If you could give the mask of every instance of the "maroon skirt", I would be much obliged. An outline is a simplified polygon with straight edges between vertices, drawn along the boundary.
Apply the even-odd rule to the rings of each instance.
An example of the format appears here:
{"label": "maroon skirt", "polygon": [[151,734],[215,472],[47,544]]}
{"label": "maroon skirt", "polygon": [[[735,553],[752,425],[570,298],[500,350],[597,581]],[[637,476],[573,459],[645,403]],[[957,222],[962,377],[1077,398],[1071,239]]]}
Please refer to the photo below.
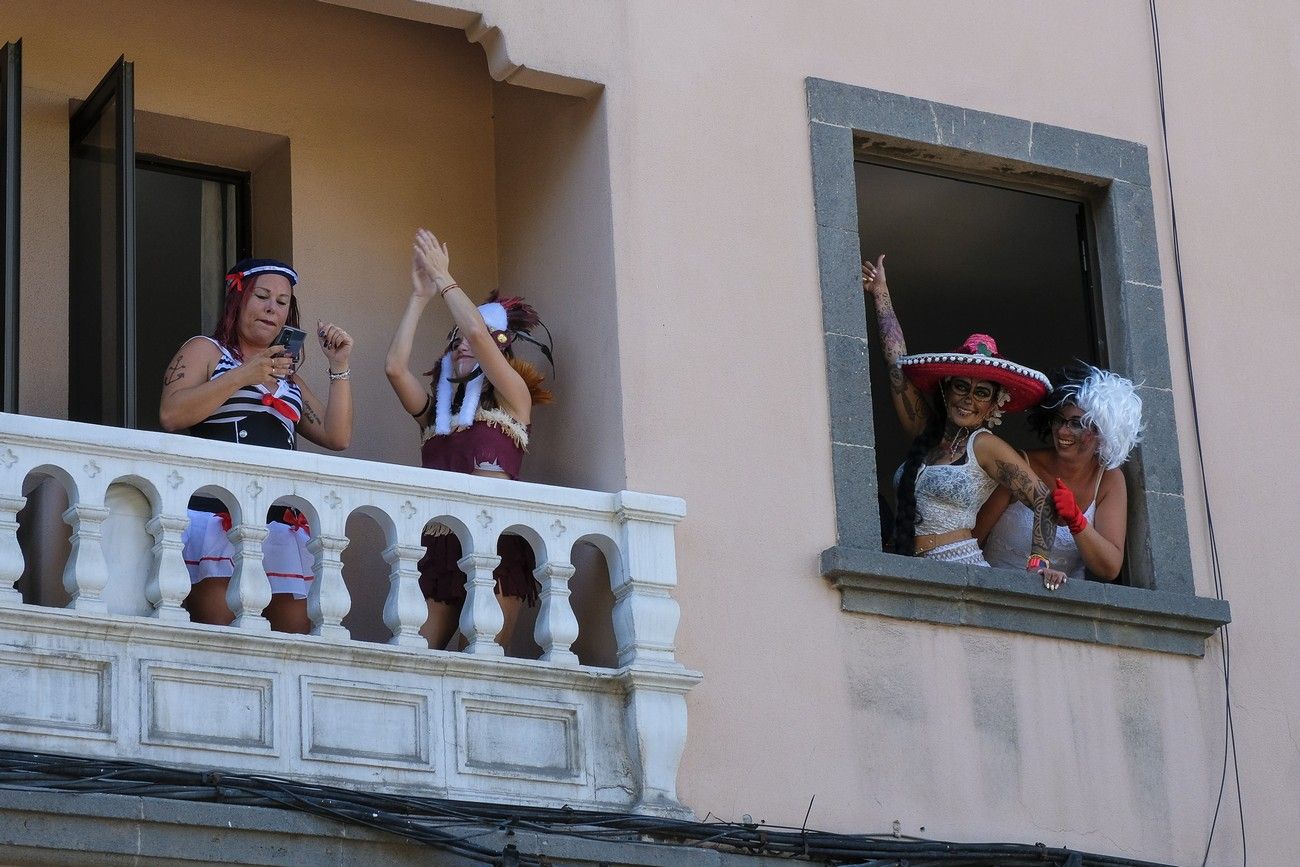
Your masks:
{"label": "maroon skirt", "polygon": [[[457,564],[464,554],[456,534],[448,533],[440,536],[426,535],[421,538],[427,551],[418,564],[421,590],[427,599],[458,606],[463,604],[466,597],[466,577]],[[537,584],[532,574],[537,564],[532,549],[522,537],[513,534],[501,536],[497,548],[502,561],[493,572],[497,594],[523,599],[531,608],[538,599]]]}

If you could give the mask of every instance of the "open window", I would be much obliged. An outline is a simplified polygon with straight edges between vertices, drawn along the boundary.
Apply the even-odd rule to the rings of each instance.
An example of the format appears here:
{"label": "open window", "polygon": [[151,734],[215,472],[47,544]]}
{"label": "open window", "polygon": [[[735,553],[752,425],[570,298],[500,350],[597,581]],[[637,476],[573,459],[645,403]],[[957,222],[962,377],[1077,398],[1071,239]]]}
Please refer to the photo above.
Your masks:
{"label": "open window", "polygon": [[221,310],[225,271],[229,264],[252,254],[250,172],[139,153],[136,145],[148,142],[163,146],[178,134],[175,125],[200,126],[206,142],[221,141],[221,127],[147,115],[139,119],[133,107],[133,66],[122,57],[73,115],[70,125],[70,416],[73,420],[158,430],[157,409],[161,395],[161,371],[184,338],[213,331]]}
{"label": "open window", "polygon": [[[1151,182],[1144,145],[820,79],[808,79],[810,142],[827,367],[837,542],[822,554],[822,572],[841,592],[843,610],[937,623],[966,625],[1201,656],[1205,638],[1230,619],[1227,602],[1195,595],[1177,435]],[[1147,429],[1127,468],[1130,513],[1126,564],[1130,586],[1077,581],[1052,593],[1017,570],[960,566],[886,553],[881,548],[882,503],[898,459],[895,418],[875,424],[871,370],[876,338],[869,330],[859,271],[862,254],[887,253],[891,288],[912,352],[953,346],[970,330],[984,330],[998,338],[1007,357],[1048,368],[1072,355],[1099,362],[1139,383]],[[931,283],[958,290],[953,326],[935,318]],[[1074,346],[1063,347],[1054,328],[1075,332]],[[1050,358],[1041,357],[1045,334],[1051,334]],[[994,280],[982,271],[987,254]]]}
{"label": "open window", "polygon": [[132,64],[121,57],[70,119],[69,293],[69,417],[73,420],[134,427],[137,415],[132,397],[137,373],[136,352],[135,213],[135,162]]}
{"label": "open window", "polygon": [[19,286],[21,99],[21,41],[14,43],[6,43],[0,51],[0,176],[0,411],[18,412]]}
{"label": "open window", "polygon": [[[886,253],[892,302],[907,336],[910,353],[944,351],[958,347],[970,332],[992,334],[1004,356],[1046,373],[1074,358],[1107,366],[1099,300],[1092,290],[1087,205],[1078,199],[1032,192],[906,166],[859,160],[854,164],[863,259]],[[910,442],[901,434],[889,396],[887,367],[881,352],[870,352],[869,358],[877,459],[877,484],[887,506],[893,508],[893,472],[905,461]],[[1041,447],[1018,413],[996,432],[1018,449]]]}

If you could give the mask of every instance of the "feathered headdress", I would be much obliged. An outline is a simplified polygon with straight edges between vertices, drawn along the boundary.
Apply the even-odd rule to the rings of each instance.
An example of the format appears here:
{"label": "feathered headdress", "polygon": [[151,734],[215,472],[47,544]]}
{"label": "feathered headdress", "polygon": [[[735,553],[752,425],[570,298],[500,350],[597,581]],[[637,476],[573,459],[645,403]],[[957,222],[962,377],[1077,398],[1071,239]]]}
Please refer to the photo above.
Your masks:
{"label": "feathered headdress", "polygon": [[[496,344],[502,352],[511,355],[511,347],[516,339],[522,339],[539,347],[554,372],[553,349],[553,338],[533,307],[520,297],[501,297],[495,289],[486,302],[477,308]],[[464,383],[464,395],[453,427],[462,428],[472,425],[481,400],[484,378],[482,368],[477,366],[474,372],[467,377],[458,381],[452,376],[452,361],[451,348],[458,336],[459,328],[453,328],[448,337],[448,346],[440,360],[435,398],[434,434],[439,435],[450,434],[453,428],[451,410],[455,385]],[[532,337],[530,331],[539,326],[547,333],[547,343],[542,342]]]}

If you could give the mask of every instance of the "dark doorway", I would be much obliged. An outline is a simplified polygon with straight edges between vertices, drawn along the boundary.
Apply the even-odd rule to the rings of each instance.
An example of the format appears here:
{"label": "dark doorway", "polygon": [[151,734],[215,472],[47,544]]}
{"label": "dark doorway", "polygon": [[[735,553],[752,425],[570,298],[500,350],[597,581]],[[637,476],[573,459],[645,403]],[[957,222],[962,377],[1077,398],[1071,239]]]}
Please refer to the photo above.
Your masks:
{"label": "dark doorway", "polygon": [[[1104,365],[1105,359],[1098,326],[1101,311],[1092,288],[1087,215],[1084,203],[887,165],[859,162],[856,167],[859,228],[864,259],[885,253],[891,297],[911,353],[953,350],[973,331],[993,335],[1003,356],[1047,373],[1074,358]],[[894,472],[903,461],[909,446],[891,406],[885,365],[876,340],[874,313],[869,312],[872,347],[870,358],[879,488],[892,504]],[[1019,449],[1037,446],[1020,415],[1010,416],[997,432]]]}
{"label": "dark doorway", "polygon": [[137,288],[137,385],[134,396],[136,427],[159,431],[158,410],[165,366],[184,340],[197,334],[211,334],[216,326],[224,298],[224,274],[229,265],[249,254],[249,182],[247,174],[141,156],[137,161]]}

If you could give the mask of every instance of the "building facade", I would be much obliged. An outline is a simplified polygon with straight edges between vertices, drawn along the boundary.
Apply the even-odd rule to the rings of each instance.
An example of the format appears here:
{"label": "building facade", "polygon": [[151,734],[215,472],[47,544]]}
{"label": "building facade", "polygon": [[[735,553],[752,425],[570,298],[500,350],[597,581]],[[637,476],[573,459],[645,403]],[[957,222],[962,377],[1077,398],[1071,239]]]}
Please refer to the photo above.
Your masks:
{"label": "building facade", "polygon": [[[0,12],[8,110],[3,413],[0,417],[0,741],[13,750],[267,775],[371,791],[546,809],[569,807],[675,820],[712,818],[837,832],[1033,844],[1174,864],[1285,861],[1300,808],[1300,697],[1284,555],[1299,473],[1285,459],[1300,412],[1287,392],[1300,309],[1283,282],[1295,228],[1298,23],[1286,4],[781,2],[663,3],[184,0],[10,2]],[[1047,592],[1017,572],[942,566],[883,553],[880,531],[904,434],[890,423],[857,264],[884,251],[912,351],[948,349],[972,330],[995,334],[1009,355],[1046,367],[1082,356],[1139,381],[1148,431],[1129,466],[1130,536],[1122,579]],[[477,298],[495,287],[534,302],[556,338],[555,405],[539,409],[522,483],[418,470],[419,438],[383,378],[383,355],[409,292],[409,242],[419,225],[449,241],[456,278]],[[234,448],[160,432],[153,410],[166,359],[209,322],[223,266],[243,253],[293,261],[304,318],[338,322],[354,335],[355,444],[341,455]],[[25,863],[83,853],[167,861],[165,841],[216,828],[213,859],[278,864],[261,812],[163,812],[133,853],[114,839],[145,821],[105,793],[93,804],[4,800],[6,822],[79,810],[60,833],[12,835]],[[189,624],[180,541],[186,499],[197,491],[227,500],[244,565],[234,626]],[[262,619],[259,516],[272,502],[302,508],[314,529],[313,635],[279,636]],[[467,652],[427,650],[416,578],[420,530],[433,519],[453,528],[468,552]],[[537,554],[540,601],[503,655],[491,579],[500,534],[520,534]],[[417,858],[418,849],[295,817],[294,840],[341,860]],[[414,363],[434,363],[447,317],[422,324]],[[635,861],[641,854],[592,850],[563,857]],[[319,354],[303,375],[324,382]]]}

